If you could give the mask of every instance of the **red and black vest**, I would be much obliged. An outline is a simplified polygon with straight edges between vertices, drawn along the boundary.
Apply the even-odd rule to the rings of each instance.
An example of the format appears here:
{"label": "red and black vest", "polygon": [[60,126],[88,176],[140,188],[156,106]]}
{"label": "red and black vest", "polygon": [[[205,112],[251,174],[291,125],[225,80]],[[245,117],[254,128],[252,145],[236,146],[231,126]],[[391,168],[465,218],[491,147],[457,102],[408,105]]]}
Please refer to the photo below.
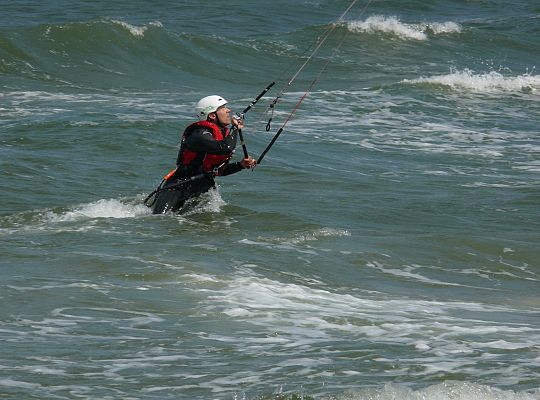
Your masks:
{"label": "red and black vest", "polygon": [[215,140],[220,141],[229,135],[229,129],[225,128],[223,132],[218,125],[208,121],[199,121],[188,126],[183,133],[180,153],[177,162],[178,166],[190,167],[196,169],[200,169],[202,167],[203,172],[208,173],[213,172],[215,168],[220,167],[216,175],[220,175],[223,169],[232,156],[232,153],[228,155],[220,155],[208,153],[193,151],[185,148],[185,143],[187,138],[194,130],[203,128],[209,130],[212,134]]}

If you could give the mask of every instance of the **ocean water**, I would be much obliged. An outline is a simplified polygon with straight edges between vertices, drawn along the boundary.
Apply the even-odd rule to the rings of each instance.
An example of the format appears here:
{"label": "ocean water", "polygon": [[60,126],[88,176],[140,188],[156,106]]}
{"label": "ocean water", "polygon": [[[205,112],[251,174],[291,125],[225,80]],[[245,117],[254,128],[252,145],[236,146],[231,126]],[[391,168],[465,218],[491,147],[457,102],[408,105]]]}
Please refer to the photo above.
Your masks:
{"label": "ocean water", "polygon": [[[540,79],[540,3],[536,0],[386,0],[360,1],[338,22],[350,2],[339,0],[217,2],[213,1],[0,1],[0,386],[1,399],[442,399],[521,400],[540,399]],[[258,156],[325,65],[326,69],[259,167],[219,179],[217,189],[205,195],[184,214],[154,216],[141,202],[174,165],[181,131],[194,120],[194,102],[207,94],[221,94],[239,112],[272,80],[278,83],[246,116],[245,138],[249,153]],[[310,54],[310,48],[332,28],[332,33],[290,86],[285,85]],[[265,131],[268,105],[281,89],[286,89],[276,108],[270,133]]]}

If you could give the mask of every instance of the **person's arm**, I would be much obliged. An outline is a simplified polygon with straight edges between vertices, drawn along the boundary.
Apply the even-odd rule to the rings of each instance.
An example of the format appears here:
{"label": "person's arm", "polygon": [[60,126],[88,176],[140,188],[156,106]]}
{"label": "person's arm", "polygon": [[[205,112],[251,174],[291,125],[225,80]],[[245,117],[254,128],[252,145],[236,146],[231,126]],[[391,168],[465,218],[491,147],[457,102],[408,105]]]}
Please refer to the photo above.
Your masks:
{"label": "person's arm", "polygon": [[228,163],[224,168],[220,175],[223,176],[230,175],[236,173],[240,171],[244,168],[241,163],[242,162],[235,162],[233,163]]}
{"label": "person's arm", "polygon": [[187,149],[194,151],[222,155],[230,154],[235,149],[237,140],[237,131],[235,130],[223,140],[219,141],[215,139],[210,131],[203,129],[195,129],[188,137],[185,144]]}
{"label": "person's arm", "polygon": [[256,165],[256,160],[251,157],[247,157],[249,158],[245,158],[241,161],[233,163],[227,164],[220,176],[224,176],[232,174],[238,172],[243,169],[254,168]]}

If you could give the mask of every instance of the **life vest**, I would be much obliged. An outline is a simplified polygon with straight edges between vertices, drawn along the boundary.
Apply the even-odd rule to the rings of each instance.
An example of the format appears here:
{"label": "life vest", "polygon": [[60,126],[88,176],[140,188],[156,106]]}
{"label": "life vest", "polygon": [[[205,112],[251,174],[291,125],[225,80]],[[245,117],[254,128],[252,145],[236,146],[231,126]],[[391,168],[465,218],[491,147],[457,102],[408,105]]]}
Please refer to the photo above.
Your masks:
{"label": "life vest", "polygon": [[232,156],[232,153],[228,155],[220,155],[189,150],[185,148],[185,143],[188,136],[196,129],[205,128],[210,130],[215,140],[220,141],[229,135],[229,129],[225,127],[225,135],[218,125],[208,121],[199,121],[188,126],[183,133],[180,154],[177,164],[184,166],[200,167],[202,163],[203,172],[208,173],[214,172],[215,167],[220,167],[216,175],[220,175],[223,169]]}

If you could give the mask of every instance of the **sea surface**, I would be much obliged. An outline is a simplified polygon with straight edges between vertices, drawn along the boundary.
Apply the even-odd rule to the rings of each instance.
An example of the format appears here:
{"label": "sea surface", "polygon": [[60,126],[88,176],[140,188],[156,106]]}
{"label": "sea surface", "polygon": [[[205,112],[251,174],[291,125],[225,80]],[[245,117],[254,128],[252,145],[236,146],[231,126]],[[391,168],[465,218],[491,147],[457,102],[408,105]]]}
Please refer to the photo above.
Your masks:
{"label": "sea surface", "polygon": [[[539,0],[362,0],[341,18],[351,0],[280,0],[76,1],[0,0],[0,399],[146,399],[525,400],[540,399],[540,11]],[[225,97],[236,112],[243,110],[271,81],[277,84],[246,115],[244,134],[249,153],[257,158],[315,79],[315,84],[261,164],[253,170],[218,178],[218,186],[180,215],[153,215],[142,202],[174,165],[183,128],[193,122],[196,100],[214,93]],[[280,93],[269,133],[265,129],[272,100]],[[286,84],[309,59],[291,85]]]}

